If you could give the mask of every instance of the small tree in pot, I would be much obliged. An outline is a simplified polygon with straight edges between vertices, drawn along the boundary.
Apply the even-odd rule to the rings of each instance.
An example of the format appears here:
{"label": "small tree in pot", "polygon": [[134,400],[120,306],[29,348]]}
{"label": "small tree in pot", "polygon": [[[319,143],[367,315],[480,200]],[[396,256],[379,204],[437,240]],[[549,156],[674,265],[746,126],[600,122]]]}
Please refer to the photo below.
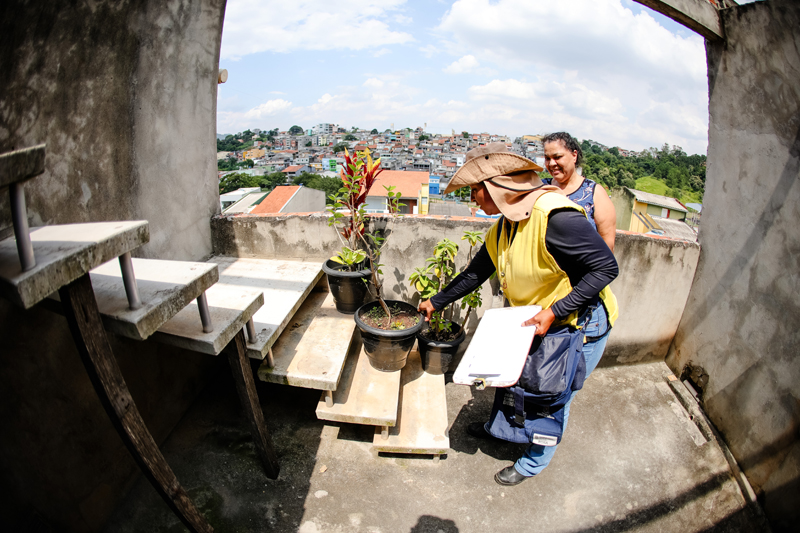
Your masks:
{"label": "small tree in pot", "polygon": [[[331,216],[327,224],[336,228],[338,236],[342,244],[342,250],[330,259],[352,273],[357,271],[364,260],[368,258],[371,269],[370,281],[375,289],[376,296],[385,314],[387,324],[391,324],[391,311],[382,296],[381,264],[379,262],[382,249],[387,240],[387,230],[366,232],[367,220],[365,205],[367,197],[378,176],[384,169],[380,168],[380,159],[373,161],[368,148],[362,152],[357,152],[352,156],[345,149],[345,164],[340,173],[343,185],[336,195],[329,196],[332,202],[327,208]],[[401,193],[394,191],[395,187],[384,187],[387,192],[387,202],[392,225],[399,215]],[[391,234],[391,226],[388,233]]]}
{"label": "small tree in pot", "polygon": [[[483,305],[479,288],[461,299],[461,309],[468,308],[463,320],[460,325],[453,320],[454,304],[432,314],[428,329],[418,333],[419,348],[425,370],[430,373],[439,374],[446,372],[461,343],[465,337],[465,326],[472,310]],[[434,296],[447,285],[455,272],[454,262],[458,251],[458,245],[448,239],[444,239],[435,246],[433,256],[426,260],[426,267],[416,269],[409,277],[412,286],[416,288],[422,299],[429,299]],[[471,243],[467,263],[471,262],[473,248],[482,242],[481,232],[466,232],[462,239]]]}

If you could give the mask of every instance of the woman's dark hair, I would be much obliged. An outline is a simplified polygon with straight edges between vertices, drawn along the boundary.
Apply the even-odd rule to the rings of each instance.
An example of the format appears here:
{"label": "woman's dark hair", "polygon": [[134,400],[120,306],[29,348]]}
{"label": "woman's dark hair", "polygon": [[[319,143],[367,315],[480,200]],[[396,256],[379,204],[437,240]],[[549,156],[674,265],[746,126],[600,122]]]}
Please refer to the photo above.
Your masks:
{"label": "woman's dark hair", "polygon": [[576,139],[566,132],[554,132],[543,137],[542,142],[543,147],[547,143],[562,141],[567,150],[571,151],[577,151],[577,155],[576,166],[582,166],[583,162],[583,155],[581,146]]}

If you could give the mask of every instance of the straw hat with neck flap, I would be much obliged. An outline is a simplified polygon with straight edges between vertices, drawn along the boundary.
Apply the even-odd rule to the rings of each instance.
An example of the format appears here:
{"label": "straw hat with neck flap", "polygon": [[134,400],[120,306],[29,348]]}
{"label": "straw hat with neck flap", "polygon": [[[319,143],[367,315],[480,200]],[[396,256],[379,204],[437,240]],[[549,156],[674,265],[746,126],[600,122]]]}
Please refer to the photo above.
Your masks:
{"label": "straw hat with neck flap", "polygon": [[557,187],[544,185],[537,174],[544,169],[533,161],[508,151],[505,143],[495,142],[467,151],[465,164],[456,172],[444,192],[446,194],[462,187],[484,183],[489,194],[505,218],[511,221],[520,221],[529,217],[534,204],[541,193],[557,189]]}

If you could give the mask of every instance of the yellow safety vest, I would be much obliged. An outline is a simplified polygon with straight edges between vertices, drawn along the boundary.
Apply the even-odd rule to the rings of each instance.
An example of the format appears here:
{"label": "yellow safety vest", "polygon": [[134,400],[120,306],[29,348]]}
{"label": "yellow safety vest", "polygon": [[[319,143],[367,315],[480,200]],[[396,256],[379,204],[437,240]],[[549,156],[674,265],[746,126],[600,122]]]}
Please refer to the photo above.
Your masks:
{"label": "yellow safety vest", "polygon": [[[530,217],[518,223],[513,241],[509,246],[509,236],[508,231],[501,231],[500,225],[501,220],[507,225],[515,224],[502,218],[490,228],[485,238],[487,250],[494,263],[505,296],[513,306],[539,305],[545,310],[569,294],[573,288],[567,274],[558,265],[546,247],[545,237],[547,228],[549,213],[556,209],[571,208],[579,211],[585,215],[585,210],[565,197],[555,192],[546,192],[536,200]],[[618,308],[616,299],[608,286],[600,292],[600,297],[606,309],[609,323],[612,327],[618,315]],[[557,320],[554,324],[558,325],[569,324],[577,327],[578,312],[575,311],[563,320]],[[498,231],[502,232],[498,241]]]}

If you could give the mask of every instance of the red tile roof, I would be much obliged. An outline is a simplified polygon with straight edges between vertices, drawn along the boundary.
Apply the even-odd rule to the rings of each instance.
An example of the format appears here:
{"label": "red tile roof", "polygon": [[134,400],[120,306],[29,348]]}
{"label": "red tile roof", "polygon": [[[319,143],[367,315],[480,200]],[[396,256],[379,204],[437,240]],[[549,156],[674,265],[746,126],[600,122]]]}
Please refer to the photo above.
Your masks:
{"label": "red tile roof", "polygon": [[279,213],[281,210],[292,197],[300,188],[300,186],[277,186],[264,200],[251,211],[251,214],[256,214]]}
{"label": "red tile roof", "polygon": [[302,165],[293,165],[287,167],[280,172],[282,172],[286,173],[295,172],[302,168]]}
{"label": "red tile roof", "polygon": [[401,192],[401,198],[416,198],[419,194],[420,186],[424,183],[428,183],[430,174],[427,172],[403,171],[384,170],[379,175],[368,196],[387,197],[387,192],[384,186],[396,186],[394,192]]}

